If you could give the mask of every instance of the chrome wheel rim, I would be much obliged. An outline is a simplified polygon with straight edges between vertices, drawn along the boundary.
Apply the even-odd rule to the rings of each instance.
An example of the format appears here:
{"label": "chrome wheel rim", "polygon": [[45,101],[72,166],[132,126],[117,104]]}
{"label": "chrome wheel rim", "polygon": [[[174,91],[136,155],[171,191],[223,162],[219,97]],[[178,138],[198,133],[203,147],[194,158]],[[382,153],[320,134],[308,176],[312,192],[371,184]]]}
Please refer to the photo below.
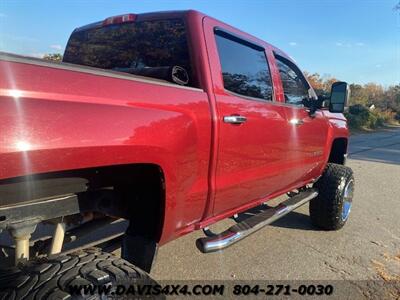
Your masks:
{"label": "chrome wheel rim", "polygon": [[343,196],[342,215],[341,213],[342,221],[346,221],[348,219],[351,209],[352,205],[352,201],[354,188],[354,182],[352,178],[346,185],[344,189]]}

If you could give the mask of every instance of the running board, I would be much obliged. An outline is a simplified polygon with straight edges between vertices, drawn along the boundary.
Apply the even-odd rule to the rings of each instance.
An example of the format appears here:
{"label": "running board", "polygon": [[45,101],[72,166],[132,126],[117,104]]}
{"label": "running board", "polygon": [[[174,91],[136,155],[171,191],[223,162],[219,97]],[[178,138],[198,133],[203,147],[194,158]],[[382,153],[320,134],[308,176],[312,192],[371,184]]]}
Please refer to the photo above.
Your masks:
{"label": "running board", "polygon": [[314,189],[309,189],[298,194],[284,201],[277,206],[266,210],[245,220],[234,225],[223,232],[218,234],[197,239],[196,245],[201,252],[208,253],[224,249],[248,236],[267,225],[277,220],[306,203],[317,196],[318,192]]}

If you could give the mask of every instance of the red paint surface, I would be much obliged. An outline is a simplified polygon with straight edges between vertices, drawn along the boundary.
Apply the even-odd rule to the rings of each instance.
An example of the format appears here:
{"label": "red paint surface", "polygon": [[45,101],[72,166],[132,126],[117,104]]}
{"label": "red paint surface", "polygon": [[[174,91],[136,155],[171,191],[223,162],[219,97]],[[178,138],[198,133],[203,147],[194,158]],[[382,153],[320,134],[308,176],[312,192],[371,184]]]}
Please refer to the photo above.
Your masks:
{"label": "red paint surface", "polygon": [[[319,176],[328,159],[333,138],[349,136],[347,126],[343,115],[320,111],[312,119],[305,110],[283,104],[283,91],[272,51],[276,48],[266,43],[225,24],[194,11],[188,11],[186,16],[192,61],[202,88],[197,90],[90,74],[83,72],[1,60],[0,66],[0,180],[32,174],[120,164],[151,163],[160,166],[164,173],[166,185],[166,201],[164,225],[161,243],[214,222],[303,185]],[[221,71],[213,31],[216,26],[222,28],[265,47],[270,66],[274,87],[274,102],[255,101],[232,95],[223,89]],[[223,123],[223,115],[239,114],[246,116],[249,121],[239,126]],[[304,125],[296,127],[288,122],[293,118],[304,120]],[[141,17],[156,18],[158,14],[148,14]],[[174,12],[173,16],[181,14]]]}

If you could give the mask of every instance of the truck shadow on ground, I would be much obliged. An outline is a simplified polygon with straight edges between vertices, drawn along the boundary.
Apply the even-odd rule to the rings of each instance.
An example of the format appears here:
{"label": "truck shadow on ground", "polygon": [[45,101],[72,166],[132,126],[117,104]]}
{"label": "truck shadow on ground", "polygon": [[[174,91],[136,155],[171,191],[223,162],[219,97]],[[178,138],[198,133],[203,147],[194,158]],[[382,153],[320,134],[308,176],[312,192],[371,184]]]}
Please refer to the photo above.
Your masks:
{"label": "truck shadow on ground", "polygon": [[318,229],[313,226],[312,227],[311,221],[309,215],[294,211],[292,211],[287,215],[271,224],[270,225],[270,226],[286,228],[292,229],[307,230],[318,231]]}
{"label": "truck shadow on ground", "polygon": [[[287,228],[291,229],[308,230],[318,230],[312,226],[309,216],[300,212],[292,211],[285,216],[270,224],[269,226]],[[245,220],[270,208],[273,207],[265,204],[263,204],[258,206],[239,214],[237,218],[235,218],[236,222],[240,222]]]}

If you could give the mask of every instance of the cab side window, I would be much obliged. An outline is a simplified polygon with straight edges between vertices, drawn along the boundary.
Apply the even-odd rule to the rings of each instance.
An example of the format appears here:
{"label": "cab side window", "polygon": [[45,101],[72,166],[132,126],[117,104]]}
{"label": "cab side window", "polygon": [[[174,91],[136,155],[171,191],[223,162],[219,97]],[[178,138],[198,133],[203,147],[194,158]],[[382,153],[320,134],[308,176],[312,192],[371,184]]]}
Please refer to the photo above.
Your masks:
{"label": "cab side window", "polygon": [[282,83],[285,97],[285,102],[291,104],[301,106],[303,99],[308,97],[308,93],[309,87],[302,73],[293,63],[286,59],[280,56],[275,55],[276,60],[279,71],[281,78]]}
{"label": "cab side window", "polygon": [[215,36],[221,65],[224,87],[227,90],[244,96],[266,100],[272,100],[272,85],[270,73],[264,50],[262,47],[255,45],[224,32],[220,30],[215,30]]}

